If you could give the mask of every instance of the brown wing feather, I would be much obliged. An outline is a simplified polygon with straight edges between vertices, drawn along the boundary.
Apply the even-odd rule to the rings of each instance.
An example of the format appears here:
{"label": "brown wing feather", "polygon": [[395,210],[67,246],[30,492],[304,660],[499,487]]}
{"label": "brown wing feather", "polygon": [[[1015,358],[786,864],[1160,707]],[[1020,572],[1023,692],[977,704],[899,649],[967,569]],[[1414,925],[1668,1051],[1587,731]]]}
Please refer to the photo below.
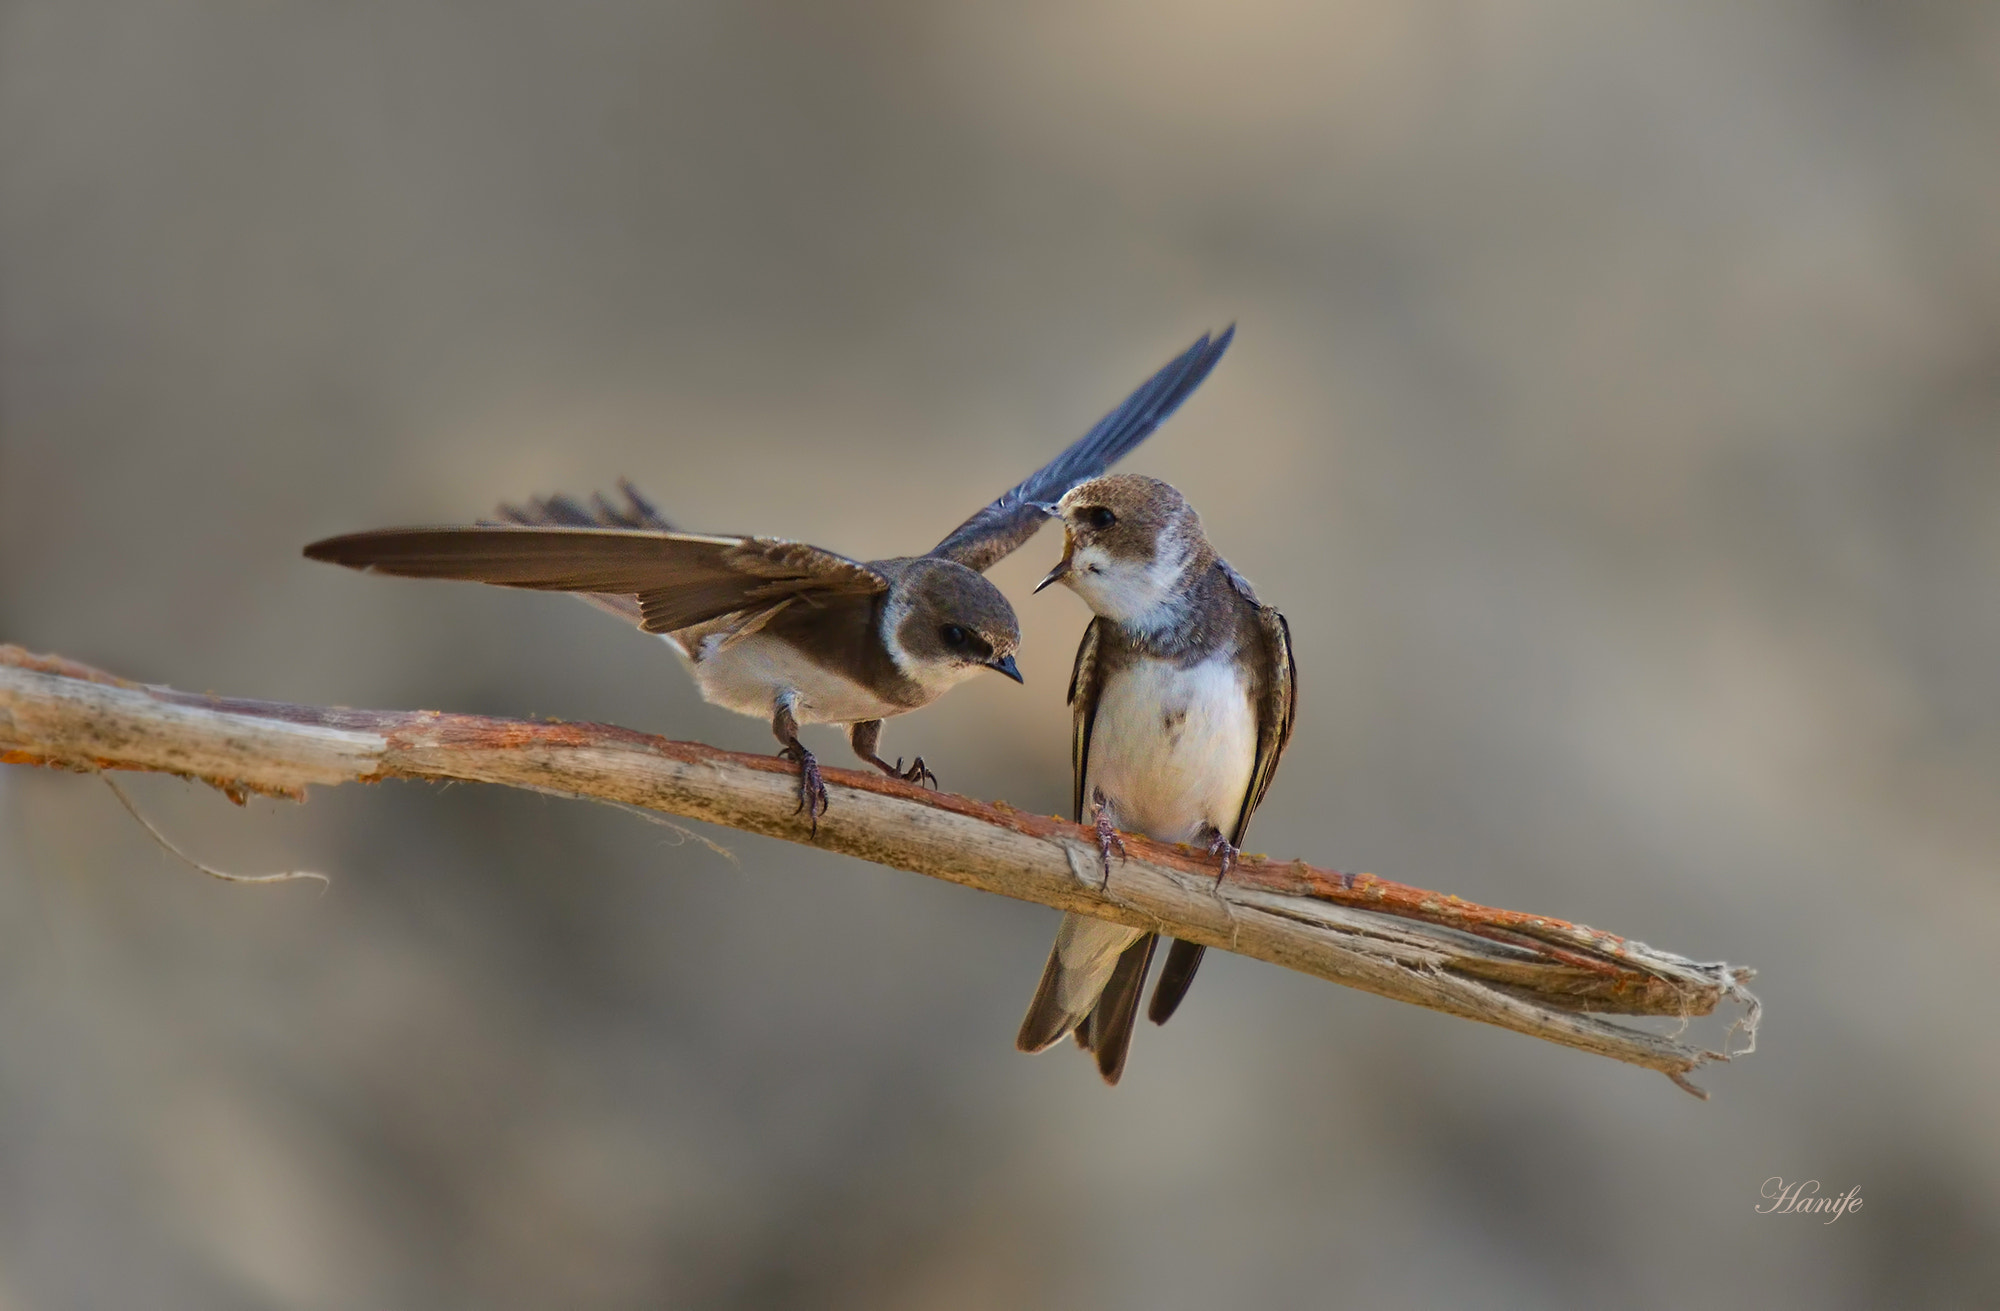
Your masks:
{"label": "brown wing feather", "polygon": [[305,548],[308,558],[400,576],[468,580],[530,589],[637,597],[646,631],[668,632],[739,610],[764,607],[790,597],[817,593],[856,595],[885,591],[888,580],[864,565],[805,544],[779,540],[586,528],[484,526],[476,527],[384,530],[327,539]]}
{"label": "brown wing feather", "polygon": [[1259,606],[1255,618],[1261,629],[1267,663],[1265,675],[1270,681],[1258,699],[1258,747],[1251,783],[1230,841],[1240,847],[1247,836],[1248,822],[1268,791],[1293,730],[1296,707],[1296,671],[1288,624],[1283,615],[1273,607]]}
{"label": "brown wing feather", "polygon": [[[498,522],[525,526],[639,529],[671,534],[678,531],[628,479],[621,477],[616,483],[620,500],[615,500],[598,491],[585,503],[563,493],[530,499],[522,505],[504,504],[498,507],[499,521],[481,521],[482,525]],[[643,611],[637,596],[612,593],[579,593],[579,598],[636,626],[643,622]]]}
{"label": "brown wing feather", "polygon": [[523,505],[503,504],[498,507],[499,522],[527,526],[623,528],[668,533],[680,531],[665,519],[628,479],[620,477],[616,484],[622,503],[599,492],[592,495],[587,504],[563,493],[531,498]]}
{"label": "brown wing feather", "polygon": [[1028,541],[1047,519],[1036,504],[1058,501],[1068,490],[1101,473],[1144,440],[1179,407],[1202,382],[1234,338],[1234,325],[1213,339],[1206,333],[1182,354],[1162,368],[1080,438],[1035,473],[969,518],[928,554],[956,561],[980,573]]}
{"label": "brown wing feather", "polygon": [[1102,618],[1093,618],[1080,641],[1066,698],[1073,709],[1072,763],[1073,767],[1073,821],[1083,822],[1086,798],[1084,793],[1089,749],[1101,687],[1100,645]]}

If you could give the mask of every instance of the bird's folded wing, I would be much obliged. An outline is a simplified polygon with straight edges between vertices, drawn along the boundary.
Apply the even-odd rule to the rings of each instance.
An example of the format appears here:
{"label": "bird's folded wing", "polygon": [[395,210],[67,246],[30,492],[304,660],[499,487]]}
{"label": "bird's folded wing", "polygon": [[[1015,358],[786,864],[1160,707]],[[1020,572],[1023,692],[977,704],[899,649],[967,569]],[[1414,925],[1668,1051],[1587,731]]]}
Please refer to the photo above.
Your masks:
{"label": "bird's folded wing", "polygon": [[887,579],[862,564],[806,544],[773,539],[569,527],[477,526],[381,530],[326,539],[305,548],[308,558],[399,576],[467,580],[529,589],[629,596],[638,601],[640,626],[651,633],[671,632],[734,612],[797,597],[868,594],[887,590]]}
{"label": "bird's folded wing", "polygon": [[1249,820],[1266,795],[1293,730],[1296,710],[1296,671],[1288,623],[1280,611],[1265,605],[1256,611],[1256,621],[1261,628],[1268,663],[1257,704],[1258,729],[1257,750],[1250,786],[1230,841],[1240,847],[1246,839]]}
{"label": "bird's folded wing", "polygon": [[1101,683],[1102,668],[1099,657],[1105,619],[1094,617],[1087,626],[1078,648],[1067,698],[1073,710],[1072,757],[1073,775],[1073,797],[1072,820],[1083,823],[1089,753]]}
{"label": "bird's folded wing", "polygon": [[931,556],[950,559],[982,572],[1030,539],[1048,516],[1034,504],[1054,502],[1076,485],[1099,475],[1146,438],[1179,407],[1207,376],[1233,339],[1234,325],[1212,339],[1207,333],[1159,371],[1057,457],[971,517],[929,552]]}

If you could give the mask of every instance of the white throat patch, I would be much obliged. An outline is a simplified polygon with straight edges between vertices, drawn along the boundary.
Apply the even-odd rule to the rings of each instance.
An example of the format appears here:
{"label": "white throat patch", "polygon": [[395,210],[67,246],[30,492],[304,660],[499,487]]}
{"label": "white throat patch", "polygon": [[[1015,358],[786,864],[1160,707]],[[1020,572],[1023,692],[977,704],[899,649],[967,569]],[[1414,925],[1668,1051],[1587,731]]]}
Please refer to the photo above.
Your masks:
{"label": "white throat patch", "polygon": [[883,642],[898,670],[911,679],[921,681],[917,659],[903,645],[898,634],[911,608],[911,603],[906,593],[893,589],[882,611],[880,621]]}
{"label": "white throat patch", "polygon": [[1177,621],[1180,610],[1181,581],[1191,550],[1184,542],[1161,540],[1153,559],[1144,563],[1112,558],[1098,546],[1082,547],[1074,553],[1067,582],[1096,614],[1138,631],[1156,631]]}

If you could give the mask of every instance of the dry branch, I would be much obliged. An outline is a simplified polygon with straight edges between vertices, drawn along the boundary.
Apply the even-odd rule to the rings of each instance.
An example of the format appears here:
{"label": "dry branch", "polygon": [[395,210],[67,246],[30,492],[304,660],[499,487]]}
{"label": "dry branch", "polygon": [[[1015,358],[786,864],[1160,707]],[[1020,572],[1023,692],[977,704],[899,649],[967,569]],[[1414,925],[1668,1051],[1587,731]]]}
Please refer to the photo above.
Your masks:
{"label": "dry branch", "polygon": [[[594,724],[542,723],[432,712],[365,711],[218,698],[134,683],[67,661],[0,645],[0,762],[72,769],[162,771],[210,783],[240,802],[250,791],[302,799],[307,785],[397,778],[486,782],[632,805],[811,845],[1000,894],[1153,929],[1376,993],[1663,1072],[1691,1093],[1690,1070],[1754,1049],[1758,1003],[1743,987],[1753,970],[1691,960],[1562,920],[1490,908],[1363,874],[1348,875],[1306,864],[1246,857],[1220,886],[1210,863],[1186,849],[1128,838],[1129,856],[1103,881],[1092,831],[1078,825],[849,770],[824,771],[832,803],[814,838],[796,808],[795,774],[788,763]],[[1727,997],[1745,1009],[1730,1028],[1748,1039],[1734,1051],[1710,1051],[1601,1016],[1702,1017]]]}

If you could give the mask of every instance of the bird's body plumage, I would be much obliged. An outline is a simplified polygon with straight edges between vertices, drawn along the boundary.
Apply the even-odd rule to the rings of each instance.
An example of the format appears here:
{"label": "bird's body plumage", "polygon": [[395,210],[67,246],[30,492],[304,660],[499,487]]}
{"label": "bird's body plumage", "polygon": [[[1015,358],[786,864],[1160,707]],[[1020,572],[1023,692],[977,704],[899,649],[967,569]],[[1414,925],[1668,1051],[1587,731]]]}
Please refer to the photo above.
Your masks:
{"label": "bird's body plumage", "polygon": [[[1050,575],[1077,590],[1097,613],[1080,644],[1072,678],[1074,815],[1081,822],[1099,802],[1115,827],[1171,843],[1217,838],[1225,851],[1240,846],[1292,732],[1296,679],[1287,625],[1208,544],[1191,509],[1171,488],[1144,478],[1114,477],[1083,484],[1064,497],[1063,510],[1105,508],[1115,523],[1100,530],[1071,527],[1064,562]],[[1040,1051],[1072,1031],[1093,1052],[1107,1081],[1116,1082],[1122,1068],[1155,935],[1120,924],[1068,913],[1065,917],[1016,1044]],[[1202,949],[1176,941],[1156,991],[1151,1015],[1163,1023],[1191,982]]]}
{"label": "bird's body plumage", "polygon": [[1119,827],[1167,843],[1188,843],[1215,830],[1232,834],[1255,768],[1256,726],[1246,675],[1233,659],[1217,656],[1191,665],[1142,654],[1100,683],[1093,748],[1085,765],[1084,796],[1100,791],[1114,801]]}

